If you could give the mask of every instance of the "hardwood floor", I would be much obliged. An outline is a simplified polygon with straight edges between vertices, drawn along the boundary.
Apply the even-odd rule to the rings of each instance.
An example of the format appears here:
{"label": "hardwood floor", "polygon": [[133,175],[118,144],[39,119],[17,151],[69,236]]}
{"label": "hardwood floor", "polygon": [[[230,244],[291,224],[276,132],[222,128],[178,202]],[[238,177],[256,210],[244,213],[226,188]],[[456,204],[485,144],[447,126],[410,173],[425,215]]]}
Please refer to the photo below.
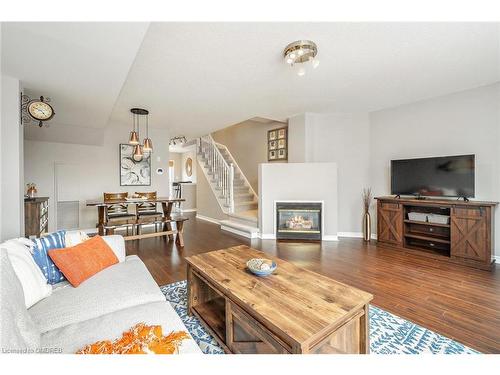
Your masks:
{"label": "hardwood floor", "polygon": [[127,242],[127,254],[137,254],[144,262],[159,285],[186,279],[186,263],[183,257],[240,244],[245,244],[279,257],[295,264],[372,293],[374,297],[373,304],[404,318],[486,353],[500,353],[500,272],[498,264],[492,272],[473,269],[398,251],[387,247],[377,246],[375,240],[368,244],[359,239],[344,238],[337,242],[307,243],[278,242],[270,240],[251,240],[220,230],[218,225],[195,219],[193,214],[185,225],[185,249],[178,249],[173,241],[168,242],[160,237]]}

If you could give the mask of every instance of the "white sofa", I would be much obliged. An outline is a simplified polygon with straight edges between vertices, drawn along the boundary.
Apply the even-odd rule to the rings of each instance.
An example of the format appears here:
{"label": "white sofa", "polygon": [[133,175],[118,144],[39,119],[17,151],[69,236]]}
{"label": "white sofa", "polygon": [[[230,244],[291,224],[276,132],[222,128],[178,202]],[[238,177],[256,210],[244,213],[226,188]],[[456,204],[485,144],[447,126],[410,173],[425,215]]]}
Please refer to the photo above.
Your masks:
{"label": "white sofa", "polygon": [[[22,287],[5,252],[1,250],[1,300],[1,348],[4,353],[24,351],[33,352],[54,352],[73,353],[85,346],[100,340],[113,340],[121,336],[123,332],[140,322],[152,325],[161,325],[164,334],[174,331],[188,331],[179,317],[164,296],[141,260],[136,256],[125,256],[125,246],[123,237],[115,235],[103,237],[117,255],[120,262],[102,271],[85,281],[76,288],[65,282],[54,285],[52,294],[26,310]],[[202,353],[195,341],[191,337],[182,343],[179,353]]]}

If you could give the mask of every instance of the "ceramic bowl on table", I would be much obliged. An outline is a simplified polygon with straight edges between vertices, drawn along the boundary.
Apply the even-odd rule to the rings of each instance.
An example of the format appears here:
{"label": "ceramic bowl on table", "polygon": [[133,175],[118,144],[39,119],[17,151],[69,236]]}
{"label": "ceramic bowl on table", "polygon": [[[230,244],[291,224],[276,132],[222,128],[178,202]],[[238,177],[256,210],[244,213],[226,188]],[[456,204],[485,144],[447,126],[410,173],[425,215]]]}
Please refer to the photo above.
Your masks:
{"label": "ceramic bowl on table", "polygon": [[277,265],[274,261],[266,259],[258,258],[253,258],[248,261],[246,265],[249,270],[254,274],[262,277],[267,276],[273,273],[277,269]]}

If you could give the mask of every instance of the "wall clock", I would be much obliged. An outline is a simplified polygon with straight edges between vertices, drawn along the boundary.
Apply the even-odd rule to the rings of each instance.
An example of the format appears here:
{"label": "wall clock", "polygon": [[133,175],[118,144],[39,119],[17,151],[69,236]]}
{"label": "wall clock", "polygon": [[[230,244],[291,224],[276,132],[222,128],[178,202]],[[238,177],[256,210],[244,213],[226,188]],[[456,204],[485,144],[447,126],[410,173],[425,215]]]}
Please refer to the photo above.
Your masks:
{"label": "wall clock", "polygon": [[29,101],[26,106],[26,110],[30,117],[35,120],[39,122],[39,127],[42,127],[43,123],[44,122],[52,119],[55,114],[53,107],[47,102],[50,101],[46,99],[42,96],[38,99],[34,99]]}

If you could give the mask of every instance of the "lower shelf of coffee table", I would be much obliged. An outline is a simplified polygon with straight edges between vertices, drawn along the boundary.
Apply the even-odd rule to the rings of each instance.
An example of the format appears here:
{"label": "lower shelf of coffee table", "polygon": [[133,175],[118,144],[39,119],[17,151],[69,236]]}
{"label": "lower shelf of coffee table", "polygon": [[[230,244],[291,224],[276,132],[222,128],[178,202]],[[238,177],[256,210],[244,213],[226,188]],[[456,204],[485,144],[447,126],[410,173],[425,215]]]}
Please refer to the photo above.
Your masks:
{"label": "lower shelf of coffee table", "polygon": [[194,306],[193,309],[199,317],[207,326],[217,335],[219,339],[225,342],[226,338],[226,329],[225,306],[225,299],[222,297],[218,297],[204,303]]}

